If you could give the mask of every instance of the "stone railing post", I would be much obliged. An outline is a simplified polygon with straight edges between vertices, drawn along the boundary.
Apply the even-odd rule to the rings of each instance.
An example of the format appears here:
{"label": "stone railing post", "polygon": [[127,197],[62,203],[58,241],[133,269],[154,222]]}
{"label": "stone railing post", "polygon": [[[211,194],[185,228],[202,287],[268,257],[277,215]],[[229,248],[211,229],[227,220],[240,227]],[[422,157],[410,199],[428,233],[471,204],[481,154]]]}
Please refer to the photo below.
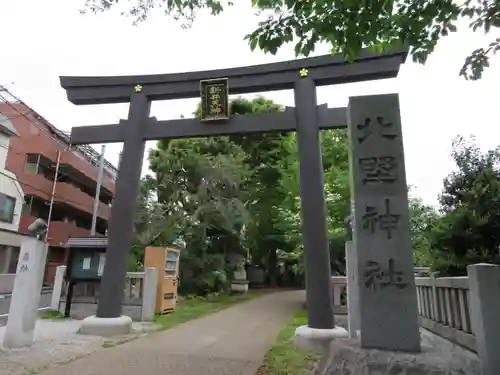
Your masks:
{"label": "stone railing post", "polygon": [[481,363],[481,370],[482,375],[496,375],[500,374],[500,357],[497,352],[500,345],[500,266],[489,264],[475,264],[467,267],[469,280],[470,296],[470,303],[472,326],[476,339],[477,352]]}
{"label": "stone railing post", "polygon": [[64,284],[64,278],[66,271],[66,266],[62,265],[56,268],[56,272],[55,277],[52,293],[51,304],[51,310],[59,311],[60,301],[63,288]]}
{"label": "stone railing post", "polygon": [[153,321],[155,316],[156,308],[156,302],[158,282],[158,269],[154,267],[148,267],[145,271],[143,286],[143,293],[142,304],[141,321]]}
{"label": "stone railing post", "polygon": [[337,282],[333,281],[333,297],[334,295],[333,301],[333,305],[336,306],[340,307],[342,305],[341,302],[341,296],[344,285]]}
{"label": "stone railing post", "polygon": [[436,275],[433,271],[430,278],[431,282],[432,303],[432,316],[433,320],[439,322],[441,318],[440,316],[440,312],[438,303],[438,299],[436,281]]}

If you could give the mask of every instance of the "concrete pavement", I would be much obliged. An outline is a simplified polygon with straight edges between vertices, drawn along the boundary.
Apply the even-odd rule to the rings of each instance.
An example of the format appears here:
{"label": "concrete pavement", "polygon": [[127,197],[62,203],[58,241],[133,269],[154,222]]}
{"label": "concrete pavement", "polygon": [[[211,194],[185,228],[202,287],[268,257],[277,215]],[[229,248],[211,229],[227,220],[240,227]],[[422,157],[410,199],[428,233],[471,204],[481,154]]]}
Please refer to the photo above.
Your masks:
{"label": "concrete pavement", "polygon": [[39,373],[41,375],[135,375],[139,374],[156,375],[202,375],[206,374],[229,375],[254,375],[269,347],[274,341],[282,326],[292,317],[294,310],[301,307],[305,297],[304,291],[288,291],[268,294],[260,298],[243,303],[217,313],[185,323],[163,332],[147,336],[116,347],[100,350],[86,357]]}

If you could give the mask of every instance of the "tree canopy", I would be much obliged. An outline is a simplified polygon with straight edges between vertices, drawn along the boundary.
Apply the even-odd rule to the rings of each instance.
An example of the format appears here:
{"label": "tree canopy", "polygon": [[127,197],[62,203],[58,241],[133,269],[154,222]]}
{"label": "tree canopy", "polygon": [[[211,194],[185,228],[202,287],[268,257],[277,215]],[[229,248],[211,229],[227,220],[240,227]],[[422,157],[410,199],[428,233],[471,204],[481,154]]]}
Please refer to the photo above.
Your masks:
{"label": "tree canopy", "polygon": [[[425,63],[429,55],[434,51],[438,41],[459,28],[465,26],[479,32],[488,33],[493,29],[500,27],[500,0],[466,0],[462,2],[451,0],[428,1],[424,0],[310,0],[306,1],[286,0],[252,0],[252,6],[268,17],[258,24],[256,29],[247,35],[252,50],[256,48],[274,54],[286,43],[295,43],[295,52],[297,56],[308,56],[319,43],[329,43],[333,53],[343,53],[349,61],[358,56],[363,47],[381,51],[395,46],[405,45],[409,46],[413,60],[420,63]],[[233,4],[232,0],[138,0],[130,3],[129,14],[134,17],[135,23],[144,21],[152,9],[163,9],[167,15],[177,20],[188,21],[182,24],[187,26],[193,21],[198,10],[205,9],[216,15]],[[475,80],[481,78],[484,68],[489,66],[490,57],[500,50],[500,38],[492,38],[488,44],[478,47],[466,58],[460,73],[464,78]],[[101,12],[126,1],[114,0],[86,0],[86,10],[93,12]]]}
{"label": "tree canopy", "polygon": [[[141,194],[137,203],[134,244],[129,267],[141,267],[144,248],[150,245],[182,244],[181,266],[183,277],[181,284],[184,291],[200,294],[206,294],[220,289],[232,279],[231,254],[242,254],[248,262],[265,270],[270,285],[282,284],[284,278],[301,280],[303,272],[303,249],[301,243],[300,210],[297,145],[294,133],[271,133],[160,141],[149,153],[150,174],[144,177],[141,184]],[[345,267],[344,245],[345,237],[343,220],[349,211],[347,132],[340,130],[323,131],[321,137],[325,174],[325,192],[328,211],[330,246],[332,253],[332,269],[342,273]],[[252,100],[237,98],[230,102],[231,114],[283,111],[283,107],[263,97],[258,97]],[[199,116],[199,106],[194,115]]]}
{"label": "tree canopy", "polygon": [[472,139],[458,137],[453,143],[452,156],[455,162],[455,169],[443,180],[443,190],[439,198],[439,211],[425,205],[418,199],[410,199],[410,223],[415,263],[422,266],[429,266],[441,276],[466,276],[466,265],[483,262],[496,264],[500,262],[500,180],[500,148],[482,152]]}
{"label": "tree canopy", "polygon": [[473,141],[458,137],[454,143],[453,157],[456,164],[456,170],[449,175],[444,181],[444,187],[440,199],[442,215],[436,222],[429,235],[432,249],[435,269],[449,275],[465,275],[467,265],[480,262],[499,263],[500,236],[500,149],[498,148],[483,153]]}

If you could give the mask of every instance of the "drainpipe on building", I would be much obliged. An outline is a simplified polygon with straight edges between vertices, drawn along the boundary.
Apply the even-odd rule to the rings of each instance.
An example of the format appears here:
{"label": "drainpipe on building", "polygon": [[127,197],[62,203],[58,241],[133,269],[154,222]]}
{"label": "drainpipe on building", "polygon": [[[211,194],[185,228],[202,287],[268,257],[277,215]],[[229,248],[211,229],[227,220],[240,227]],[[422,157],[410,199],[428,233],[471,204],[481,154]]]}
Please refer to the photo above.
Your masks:
{"label": "drainpipe on building", "polygon": [[96,228],[96,224],[100,199],[100,192],[102,181],[102,177],[103,173],[104,163],[105,145],[102,145],[100,158],[98,176],[95,197],[94,199],[93,212],[91,231],[91,236],[95,236]]}
{"label": "drainpipe on building", "polygon": [[59,150],[57,156],[57,161],[54,179],[52,190],[51,198],[47,223],[47,229],[45,237],[45,242],[48,243],[50,230],[51,218],[53,207],[55,195],[56,188],[56,184],[58,179],[59,169],[60,163],[61,153]]}

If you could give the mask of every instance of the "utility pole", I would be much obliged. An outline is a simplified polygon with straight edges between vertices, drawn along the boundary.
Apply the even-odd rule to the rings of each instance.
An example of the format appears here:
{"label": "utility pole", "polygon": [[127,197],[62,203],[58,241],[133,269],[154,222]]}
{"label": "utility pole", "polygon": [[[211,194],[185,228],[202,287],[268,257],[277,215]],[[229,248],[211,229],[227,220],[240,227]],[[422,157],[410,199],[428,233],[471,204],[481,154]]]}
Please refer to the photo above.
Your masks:
{"label": "utility pole", "polygon": [[52,190],[51,199],[49,209],[47,224],[47,229],[45,237],[45,242],[48,243],[49,237],[51,218],[52,213],[53,209],[54,200],[55,196],[56,186],[58,178],[59,170],[60,165],[61,151],[58,151],[57,156],[56,170],[55,171],[54,180]]}
{"label": "utility pole", "polygon": [[100,199],[100,191],[102,182],[102,178],[104,165],[105,145],[102,145],[99,166],[98,177],[97,181],[96,192],[94,200],[93,211],[92,223],[91,232],[91,236],[95,236],[96,228],[96,224]]}

